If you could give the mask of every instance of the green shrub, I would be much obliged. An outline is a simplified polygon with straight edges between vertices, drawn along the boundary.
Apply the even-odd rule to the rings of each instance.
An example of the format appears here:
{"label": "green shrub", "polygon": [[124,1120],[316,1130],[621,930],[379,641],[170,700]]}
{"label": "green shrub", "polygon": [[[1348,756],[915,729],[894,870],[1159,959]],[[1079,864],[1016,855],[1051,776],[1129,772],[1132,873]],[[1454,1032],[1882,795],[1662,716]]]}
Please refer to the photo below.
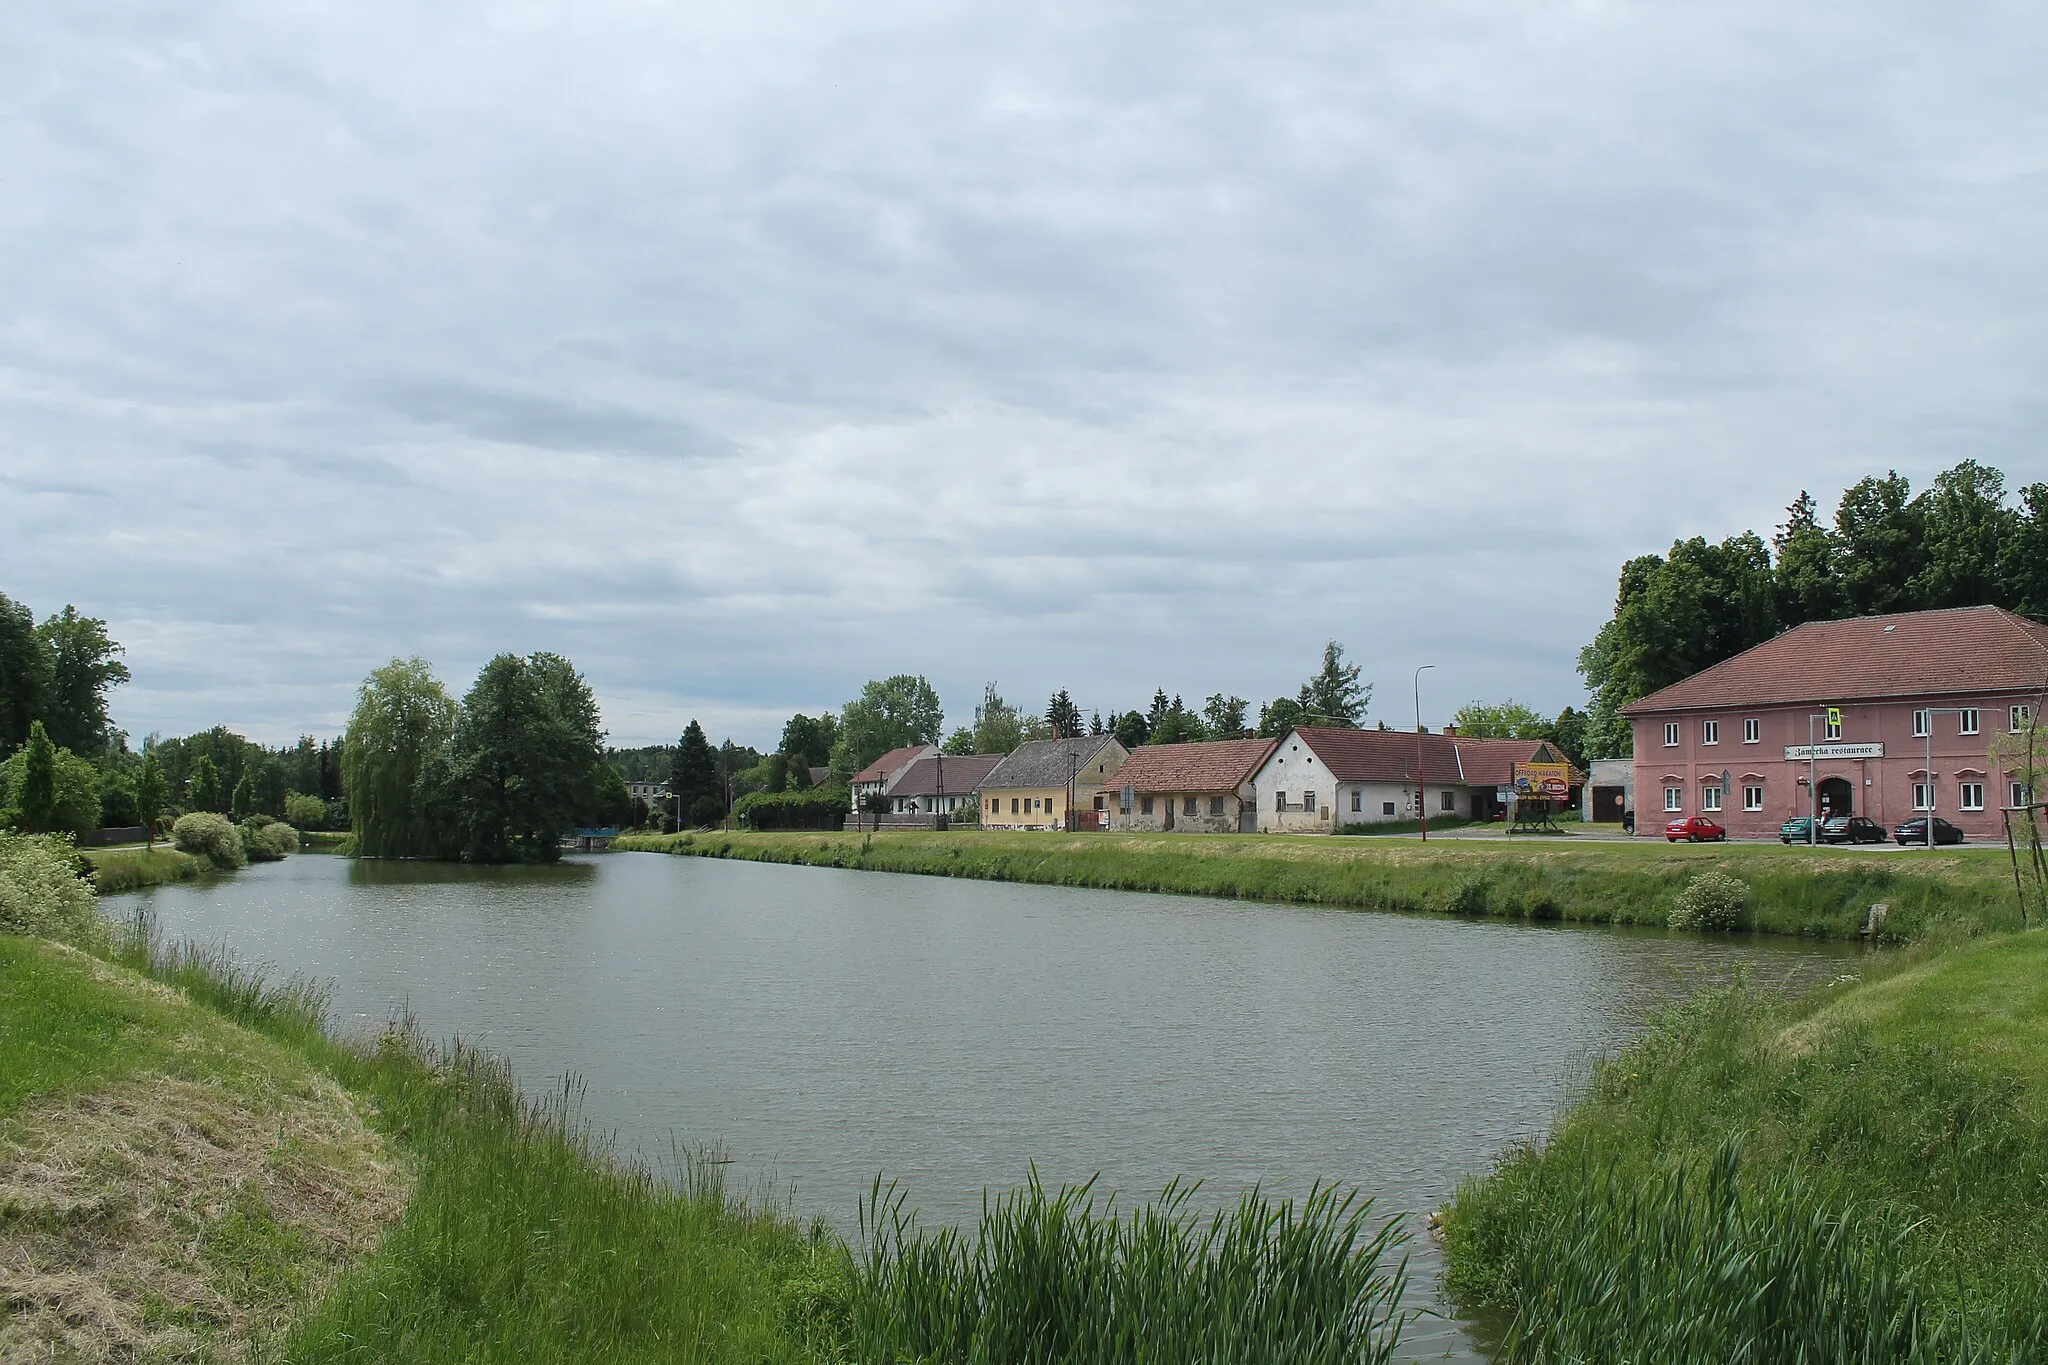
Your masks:
{"label": "green shrub", "polygon": [[240,831],[248,860],[255,862],[279,861],[299,848],[299,832],[289,824],[262,816],[256,816],[245,822]]}
{"label": "green shrub", "polygon": [[759,830],[795,829],[836,830],[841,828],[850,808],[848,789],[821,788],[795,792],[755,793],[742,798],[734,807],[734,818],[741,827]]}
{"label": "green shrub", "polygon": [[247,860],[247,854],[240,831],[226,817],[214,812],[195,811],[179,817],[172,829],[173,844],[179,850],[205,859],[216,869],[229,870],[243,866]]}
{"label": "green shrub", "polygon": [[1726,932],[1738,928],[1747,906],[1748,887],[1742,880],[1726,872],[1708,871],[1695,875],[1677,895],[1668,923],[1674,928]]}
{"label": "green shrub", "polygon": [[301,830],[315,830],[326,828],[329,815],[327,803],[315,796],[291,792],[286,795],[284,812],[285,820],[291,825]]}
{"label": "green shrub", "polygon": [[1488,912],[1492,878],[1484,871],[1476,871],[1461,877],[1452,889],[1445,907],[1450,913],[1466,915],[1483,916]]}
{"label": "green shrub", "polygon": [[691,805],[688,812],[688,823],[699,828],[706,828],[718,824],[725,816],[725,805],[720,797],[708,794],[698,797]]}
{"label": "green shrub", "polygon": [[57,836],[22,836],[0,832],[0,931],[59,940],[90,947],[105,942],[108,928],[97,910],[93,885],[79,875],[74,852],[67,841]]}

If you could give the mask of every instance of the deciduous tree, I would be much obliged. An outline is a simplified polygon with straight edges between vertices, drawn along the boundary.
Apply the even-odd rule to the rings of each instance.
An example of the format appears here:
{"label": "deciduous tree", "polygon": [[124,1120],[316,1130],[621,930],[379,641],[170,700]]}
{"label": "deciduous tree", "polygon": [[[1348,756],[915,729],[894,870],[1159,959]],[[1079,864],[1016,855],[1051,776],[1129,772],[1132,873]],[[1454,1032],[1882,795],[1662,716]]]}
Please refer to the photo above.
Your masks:
{"label": "deciduous tree", "polygon": [[161,767],[153,748],[145,753],[141,770],[137,783],[137,820],[146,828],[146,844],[153,849],[154,838],[163,816],[167,790]]}
{"label": "deciduous tree", "polygon": [[897,747],[938,743],[944,716],[937,693],[923,676],[903,674],[867,683],[859,696],[841,709],[839,739],[833,753],[832,765],[834,772],[847,777]]}
{"label": "deciduous tree", "polygon": [[481,863],[552,862],[559,857],[561,840],[598,801],[593,779],[602,765],[603,741],[594,697],[571,663],[560,655],[542,652],[524,658],[505,653],[487,663],[458,711],[448,745],[447,773],[434,795],[443,808],[437,823],[453,832],[465,859]]}
{"label": "deciduous tree", "polygon": [[32,723],[43,716],[51,680],[51,659],[48,645],[37,629],[30,608],[0,593],[0,759],[7,756],[26,741]]}
{"label": "deciduous tree", "polygon": [[423,659],[393,660],[364,681],[341,748],[341,775],[358,852],[365,857],[429,857],[443,852],[423,777],[432,761],[443,758],[456,721],[456,705]]}
{"label": "deciduous tree", "polygon": [[116,658],[124,649],[109,637],[105,621],[83,616],[69,604],[60,613],[47,619],[38,629],[51,654],[50,688],[45,713],[53,742],[80,754],[98,753],[117,739],[108,712],[108,691],[130,680],[130,670]]}
{"label": "deciduous tree", "polygon": [[218,769],[209,756],[201,755],[192,765],[187,794],[187,805],[190,810],[218,813],[221,805],[221,785]]}

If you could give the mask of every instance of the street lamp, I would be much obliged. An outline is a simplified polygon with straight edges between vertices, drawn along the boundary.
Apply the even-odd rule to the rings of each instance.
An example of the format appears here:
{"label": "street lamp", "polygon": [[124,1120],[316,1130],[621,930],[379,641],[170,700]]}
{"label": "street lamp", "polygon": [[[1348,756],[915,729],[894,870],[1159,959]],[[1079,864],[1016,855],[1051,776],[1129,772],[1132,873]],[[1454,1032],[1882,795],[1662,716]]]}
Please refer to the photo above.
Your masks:
{"label": "street lamp", "polygon": [[1435,668],[1435,665],[1423,665],[1417,667],[1413,676],[1417,756],[1418,809],[1420,820],[1420,837],[1425,843],[1427,838],[1427,812],[1424,764],[1424,748],[1419,706],[1419,678],[1420,672]]}

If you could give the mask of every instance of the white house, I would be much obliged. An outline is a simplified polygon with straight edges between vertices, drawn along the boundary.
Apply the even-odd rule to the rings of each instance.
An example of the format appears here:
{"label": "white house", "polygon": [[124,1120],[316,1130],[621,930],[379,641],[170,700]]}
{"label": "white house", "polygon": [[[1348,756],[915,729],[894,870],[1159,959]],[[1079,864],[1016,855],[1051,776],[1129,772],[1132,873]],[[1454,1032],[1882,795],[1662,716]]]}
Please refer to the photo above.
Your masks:
{"label": "white house", "polygon": [[1255,776],[1259,796],[1258,827],[1262,833],[1332,833],[1342,826],[1417,819],[1425,805],[1430,818],[1491,819],[1504,812],[1498,791],[1512,785],[1514,764],[1565,761],[1546,742],[1467,738],[1452,734],[1419,734],[1406,731],[1297,727],[1281,740]]}

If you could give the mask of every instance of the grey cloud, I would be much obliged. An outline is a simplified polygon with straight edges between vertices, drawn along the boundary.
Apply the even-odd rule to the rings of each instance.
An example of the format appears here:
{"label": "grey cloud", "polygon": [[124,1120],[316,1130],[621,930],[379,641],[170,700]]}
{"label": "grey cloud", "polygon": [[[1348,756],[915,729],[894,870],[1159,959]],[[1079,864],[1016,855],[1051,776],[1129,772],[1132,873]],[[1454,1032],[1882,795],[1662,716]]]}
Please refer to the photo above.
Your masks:
{"label": "grey cloud", "polygon": [[448,381],[390,384],[378,396],[390,409],[416,421],[448,426],[480,439],[569,452],[602,452],[680,458],[735,454],[733,443],[680,420],[649,414],[617,405],[599,405]]}

